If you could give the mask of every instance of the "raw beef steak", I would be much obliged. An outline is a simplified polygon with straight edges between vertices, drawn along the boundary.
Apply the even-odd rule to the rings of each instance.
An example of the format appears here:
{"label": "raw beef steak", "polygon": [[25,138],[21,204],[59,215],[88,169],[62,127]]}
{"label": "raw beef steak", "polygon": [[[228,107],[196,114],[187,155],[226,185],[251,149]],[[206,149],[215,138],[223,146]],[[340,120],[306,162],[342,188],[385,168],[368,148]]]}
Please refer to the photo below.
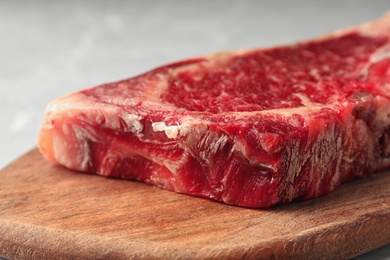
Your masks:
{"label": "raw beef steak", "polygon": [[162,188],[246,207],[265,207],[298,199],[309,199],[327,194],[341,184],[390,166],[390,16],[381,20],[333,33],[322,38],[289,46],[224,52],[165,65],[137,77],[84,90],[55,100],[48,106],[39,139],[39,147],[46,158],[71,169],[126,179],[136,179]]}

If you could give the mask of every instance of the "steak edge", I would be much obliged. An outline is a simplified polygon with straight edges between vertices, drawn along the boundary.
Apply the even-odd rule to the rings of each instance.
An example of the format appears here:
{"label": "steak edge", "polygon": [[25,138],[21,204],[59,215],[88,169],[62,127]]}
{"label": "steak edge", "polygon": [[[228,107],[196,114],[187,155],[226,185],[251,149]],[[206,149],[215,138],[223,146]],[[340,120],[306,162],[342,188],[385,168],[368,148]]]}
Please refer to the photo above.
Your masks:
{"label": "steak edge", "polygon": [[386,168],[390,166],[390,15],[376,21],[336,32],[315,40],[272,48],[222,52],[165,65],[136,77],[83,90],[52,101],[47,107],[38,142],[39,149],[47,159],[71,169],[111,177],[137,180],[166,189],[240,206],[258,208],[326,195],[341,184]]}

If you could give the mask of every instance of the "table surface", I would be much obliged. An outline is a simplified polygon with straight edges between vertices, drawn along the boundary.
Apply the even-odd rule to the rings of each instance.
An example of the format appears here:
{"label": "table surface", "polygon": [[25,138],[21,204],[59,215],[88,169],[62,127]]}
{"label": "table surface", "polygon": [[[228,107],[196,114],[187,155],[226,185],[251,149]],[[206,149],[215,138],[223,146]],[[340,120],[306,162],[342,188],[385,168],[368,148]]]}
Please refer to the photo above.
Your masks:
{"label": "table surface", "polygon": [[[0,0],[0,117],[0,169],[36,145],[36,140],[46,104],[52,99],[80,89],[133,76],[165,63],[194,56],[225,50],[260,47],[291,43],[322,35],[337,29],[354,25],[380,17],[390,10],[390,0],[378,1],[353,0],[331,1],[226,1],[64,1],[10,1]],[[390,245],[358,257],[356,259],[390,259]]]}

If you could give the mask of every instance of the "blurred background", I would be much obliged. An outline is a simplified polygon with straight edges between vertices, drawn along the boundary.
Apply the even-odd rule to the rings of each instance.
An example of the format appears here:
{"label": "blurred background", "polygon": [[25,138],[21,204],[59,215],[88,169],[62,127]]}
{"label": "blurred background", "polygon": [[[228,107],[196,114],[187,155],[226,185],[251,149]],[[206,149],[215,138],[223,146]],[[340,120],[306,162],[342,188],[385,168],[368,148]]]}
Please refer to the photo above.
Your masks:
{"label": "blurred background", "polygon": [[[74,91],[108,82],[131,77],[165,63],[194,56],[225,50],[259,47],[291,43],[322,35],[331,31],[365,22],[382,16],[390,10],[390,0],[369,1],[365,0],[315,1],[305,0],[287,1],[258,1],[252,0],[230,1],[226,0],[192,1],[63,1],[14,1],[0,0],[0,169],[21,155],[36,146],[36,141],[46,104],[53,99]],[[360,257],[357,259],[390,259],[390,245]]]}

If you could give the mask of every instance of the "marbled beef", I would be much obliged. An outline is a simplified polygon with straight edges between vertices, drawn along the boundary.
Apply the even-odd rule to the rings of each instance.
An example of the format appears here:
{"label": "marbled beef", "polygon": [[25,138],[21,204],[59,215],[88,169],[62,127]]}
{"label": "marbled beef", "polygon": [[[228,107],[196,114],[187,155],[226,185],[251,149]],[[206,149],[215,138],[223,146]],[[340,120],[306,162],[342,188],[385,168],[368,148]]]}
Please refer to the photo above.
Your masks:
{"label": "marbled beef", "polygon": [[309,199],[327,194],[341,184],[390,166],[390,16],[377,21],[333,33],[322,38],[288,46],[223,52],[166,65],[136,77],[87,89],[55,100],[48,106],[39,139],[39,147],[46,158],[71,169],[126,179],[136,179],[162,188],[246,207],[265,207],[298,199]]}

